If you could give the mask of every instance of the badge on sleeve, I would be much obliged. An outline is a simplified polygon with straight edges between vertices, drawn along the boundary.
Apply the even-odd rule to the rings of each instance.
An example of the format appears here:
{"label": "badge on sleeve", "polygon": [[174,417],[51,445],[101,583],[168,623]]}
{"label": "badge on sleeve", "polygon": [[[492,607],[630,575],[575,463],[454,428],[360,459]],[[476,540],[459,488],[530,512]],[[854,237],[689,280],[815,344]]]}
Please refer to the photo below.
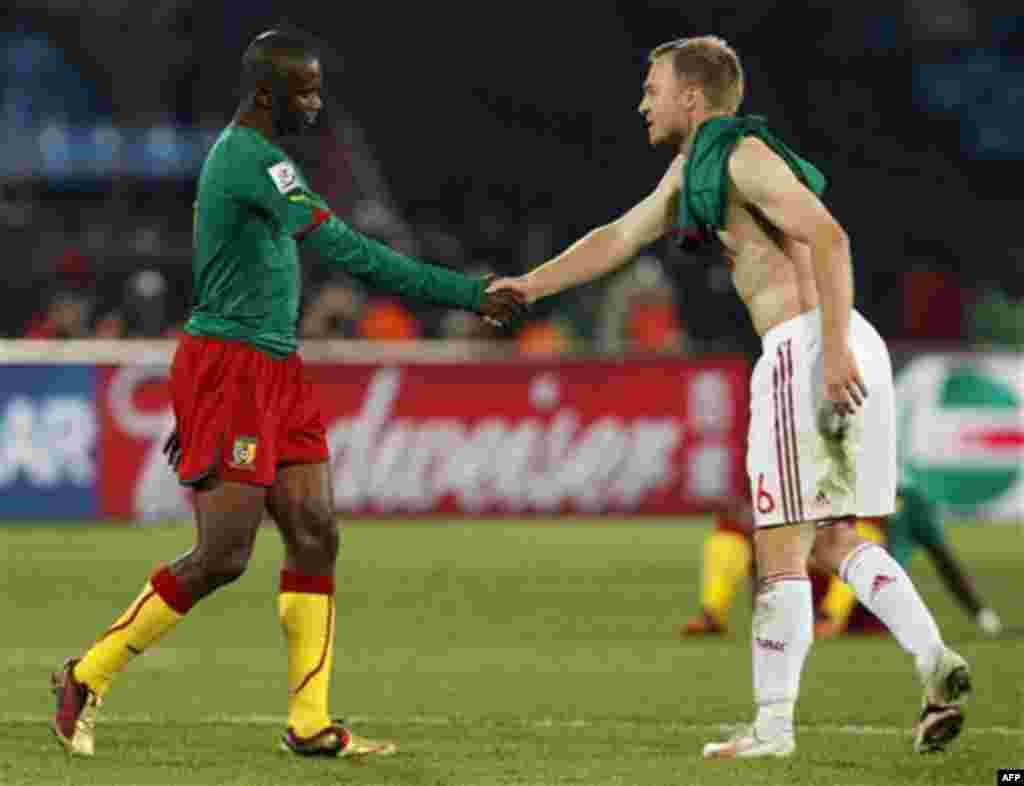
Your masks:
{"label": "badge on sleeve", "polygon": [[267,171],[278,191],[282,194],[286,194],[293,189],[300,185],[298,176],[293,165],[287,161],[282,161],[270,167]]}

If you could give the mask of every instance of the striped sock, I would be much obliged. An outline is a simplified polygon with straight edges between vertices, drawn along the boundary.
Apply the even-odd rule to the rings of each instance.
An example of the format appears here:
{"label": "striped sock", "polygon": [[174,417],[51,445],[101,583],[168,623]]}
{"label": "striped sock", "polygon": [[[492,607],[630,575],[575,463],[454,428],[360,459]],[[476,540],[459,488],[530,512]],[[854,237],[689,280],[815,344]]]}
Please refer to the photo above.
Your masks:
{"label": "striped sock", "polygon": [[288,725],[296,736],[302,738],[312,737],[330,724],[327,706],[333,655],[335,611],[334,606],[334,580],[332,576],[310,576],[283,570],[281,577],[279,604],[280,617],[285,630],[288,652],[289,716]]}
{"label": "striped sock", "polygon": [[177,625],[193,604],[191,596],[180,587],[176,577],[165,566],[154,573],[138,597],[89,650],[74,668],[74,679],[87,685],[101,697],[108,691],[114,675],[122,670],[132,658],[142,653]]}

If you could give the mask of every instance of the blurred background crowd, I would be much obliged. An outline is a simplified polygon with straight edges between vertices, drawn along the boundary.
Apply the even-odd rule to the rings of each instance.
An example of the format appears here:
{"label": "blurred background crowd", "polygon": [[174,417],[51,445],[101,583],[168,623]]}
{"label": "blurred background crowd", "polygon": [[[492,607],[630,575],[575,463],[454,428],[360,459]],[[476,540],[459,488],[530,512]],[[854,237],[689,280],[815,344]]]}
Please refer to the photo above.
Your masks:
{"label": "blurred background crowd", "polygon": [[[858,305],[890,340],[1024,347],[1024,241],[1017,231],[1020,197],[1010,192],[1024,173],[1024,23],[1005,4],[943,0],[678,5],[664,0],[578,4],[361,4],[325,15],[318,7],[261,0],[131,2],[123,0],[8,0],[0,41],[0,237],[6,261],[0,335],[7,337],[170,337],[181,327],[189,307],[192,209],[198,170],[206,150],[237,107],[238,62],[246,43],[263,30],[286,21],[323,41],[328,125],[290,150],[342,218],[358,229],[422,259],[475,273],[519,274],[544,261],[591,228],[614,218],[654,187],[670,158],[669,151],[650,151],[637,110],[648,50],[669,38],[715,32],[737,47],[747,70],[745,113],[765,115],[784,139],[824,170],[832,182],[825,199],[853,239]],[[537,305],[530,320],[508,338],[528,353],[751,350],[757,341],[720,260],[683,253],[666,240],[615,276]],[[489,336],[477,317],[391,299],[317,265],[311,255],[304,268],[303,337],[395,339]]]}

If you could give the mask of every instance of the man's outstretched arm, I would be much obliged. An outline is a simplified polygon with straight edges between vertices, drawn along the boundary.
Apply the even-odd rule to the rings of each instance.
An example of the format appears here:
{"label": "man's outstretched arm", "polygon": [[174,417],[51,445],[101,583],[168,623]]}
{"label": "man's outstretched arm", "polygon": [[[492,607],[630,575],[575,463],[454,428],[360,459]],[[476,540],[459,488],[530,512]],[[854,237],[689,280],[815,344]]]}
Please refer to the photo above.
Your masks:
{"label": "man's outstretched arm", "polygon": [[485,293],[486,281],[409,257],[354,230],[335,216],[326,202],[316,194],[303,187],[296,177],[290,180],[294,185],[282,188],[274,177],[258,178],[246,195],[249,200],[270,214],[282,229],[301,243],[318,251],[330,265],[341,269],[373,288],[437,305],[465,309],[482,314],[489,322],[507,326],[519,319],[525,310],[525,303],[517,292]]}
{"label": "man's outstretched arm", "polygon": [[646,246],[652,244],[671,230],[677,210],[682,178],[683,157],[679,156],[672,163],[656,189],[643,200],[613,222],[594,229],[557,256],[523,276],[496,280],[488,289],[489,292],[508,290],[520,292],[529,303],[600,277],[621,267],[636,256]]}
{"label": "man's outstretched arm", "polygon": [[481,279],[473,279],[453,270],[429,264],[404,255],[385,245],[354,230],[331,213],[303,238],[303,245],[314,249],[323,257],[328,265],[342,270],[372,287],[410,298],[440,305],[478,311],[482,303],[484,283]]}

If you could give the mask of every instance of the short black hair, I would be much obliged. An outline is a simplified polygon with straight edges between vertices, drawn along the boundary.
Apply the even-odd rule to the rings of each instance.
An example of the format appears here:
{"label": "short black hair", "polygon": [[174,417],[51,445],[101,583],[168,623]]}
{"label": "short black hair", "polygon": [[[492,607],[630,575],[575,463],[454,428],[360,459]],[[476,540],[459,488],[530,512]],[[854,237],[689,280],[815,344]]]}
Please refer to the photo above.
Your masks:
{"label": "short black hair", "polygon": [[247,47],[242,59],[242,83],[243,93],[247,95],[252,94],[260,84],[269,81],[275,83],[284,78],[285,74],[282,66],[285,61],[306,61],[320,58],[319,48],[311,37],[297,30],[285,29],[273,29],[260,34]]}

